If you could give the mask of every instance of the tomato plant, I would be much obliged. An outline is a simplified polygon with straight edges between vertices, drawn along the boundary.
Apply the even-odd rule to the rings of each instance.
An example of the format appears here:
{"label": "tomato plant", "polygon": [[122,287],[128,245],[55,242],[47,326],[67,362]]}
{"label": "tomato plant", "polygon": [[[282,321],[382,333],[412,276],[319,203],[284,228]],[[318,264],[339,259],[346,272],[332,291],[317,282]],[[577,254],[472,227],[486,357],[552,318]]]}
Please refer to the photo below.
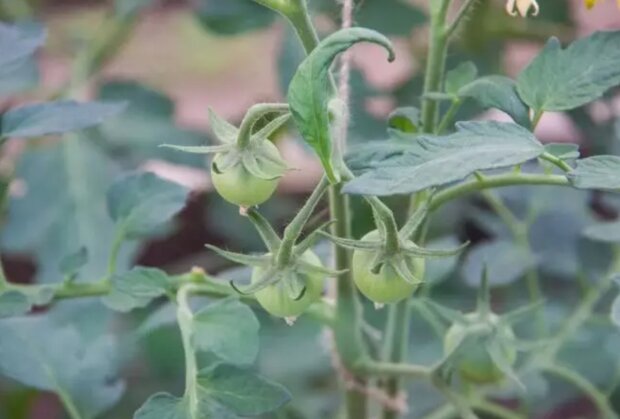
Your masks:
{"label": "tomato plant", "polygon": [[[585,35],[577,9],[564,2],[525,0],[365,0],[196,0],[179,9],[148,0],[116,0],[97,17],[100,26],[78,42],[67,42],[64,60],[49,59],[68,36],[51,21],[48,49],[47,10],[38,1],[0,0],[0,93],[5,99],[0,116],[0,188],[2,207],[0,287],[0,419],[34,419],[44,391],[56,395],[44,417],[160,419],[304,418],[391,419],[589,417],[620,418],[620,363],[617,355],[620,298],[615,287],[620,273],[620,111],[620,30],[615,27]],[[195,16],[205,48],[182,44],[194,61],[200,56],[201,82],[218,68],[235,82],[212,90],[226,91],[226,105],[203,112],[210,132],[178,123],[174,99],[141,81],[110,76],[128,41],[140,38],[139,23],[169,13]],[[522,68],[504,68],[516,43],[525,40],[541,47]],[[236,75],[245,70],[265,100],[249,106]],[[60,62],[72,61],[61,84],[45,87],[41,75]],[[575,1],[582,9],[620,14],[613,2]],[[268,67],[280,93],[253,70],[273,60],[278,65]],[[561,143],[550,142],[548,130],[558,133],[558,120],[569,126]],[[155,42],[179,39],[158,22]],[[165,74],[154,67],[140,62],[140,74]],[[311,186],[295,196],[283,193],[302,183]],[[243,102],[243,113],[218,112]],[[363,55],[353,55],[358,44],[367,44]],[[174,73],[185,70],[171,57]],[[183,182],[190,172],[201,182]]]}

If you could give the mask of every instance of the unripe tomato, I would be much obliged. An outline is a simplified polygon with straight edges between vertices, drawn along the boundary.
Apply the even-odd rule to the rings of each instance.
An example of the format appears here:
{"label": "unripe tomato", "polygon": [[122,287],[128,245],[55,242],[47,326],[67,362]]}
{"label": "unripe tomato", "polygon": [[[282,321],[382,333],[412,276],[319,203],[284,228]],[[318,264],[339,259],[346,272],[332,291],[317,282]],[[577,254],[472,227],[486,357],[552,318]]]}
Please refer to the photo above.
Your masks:
{"label": "unripe tomato", "polygon": [[[256,176],[251,173],[240,163],[233,166],[220,173],[216,172],[213,168],[223,159],[223,155],[219,154],[214,157],[211,167],[211,175],[213,184],[218,193],[227,201],[239,206],[246,207],[250,207],[261,204],[268,200],[276,190],[280,178],[268,179],[263,179]],[[264,151],[273,156],[275,160],[280,160],[281,158],[277,147],[269,141],[264,141],[261,145]]]}
{"label": "unripe tomato", "polygon": [[[254,294],[256,299],[265,310],[271,314],[278,317],[296,317],[302,314],[310,305],[321,297],[325,276],[321,274],[310,274],[306,276],[306,289],[304,295],[298,301],[291,298],[285,284],[281,281],[262,289]],[[306,251],[302,257],[303,260],[314,265],[323,266],[317,255],[311,251]],[[265,269],[258,267],[252,271],[252,283],[258,280],[264,275]]]}
{"label": "unripe tomato", "polygon": [[[373,253],[369,251],[357,249],[353,253],[351,269],[354,281],[361,293],[374,302],[383,304],[396,302],[410,296],[417,287],[401,278],[394,269],[387,264],[383,265],[379,273],[375,274],[371,271],[373,267]],[[424,258],[408,257],[407,262],[412,273],[422,281],[425,269],[425,263]],[[360,241],[377,241],[381,239],[378,231],[374,230],[364,236]]]}
{"label": "unripe tomato", "polygon": [[[482,338],[479,346],[471,342],[461,348],[456,348],[457,343],[468,333],[468,325],[458,324],[453,324],[448,330],[444,338],[444,350],[446,354],[456,350],[457,352],[455,360],[457,371],[464,380],[477,384],[490,384],[498,382],[504,378],[504,374],[496,365],[493,361],[490,355],[483,346]],[[504,356],[512,366],[516,362],[517,352],[514,346],[500,342],[500,347]],[[502,337],[508,340],[513,340],[515,336],[513,330],[508,326],[501,326],[497,325],[501,328],[498,334]],[[479,317],[479,313],[471,313],[464,316],[472,321]],[[496,325],[499,319],[496,315],[490,314],[489,322]]]}

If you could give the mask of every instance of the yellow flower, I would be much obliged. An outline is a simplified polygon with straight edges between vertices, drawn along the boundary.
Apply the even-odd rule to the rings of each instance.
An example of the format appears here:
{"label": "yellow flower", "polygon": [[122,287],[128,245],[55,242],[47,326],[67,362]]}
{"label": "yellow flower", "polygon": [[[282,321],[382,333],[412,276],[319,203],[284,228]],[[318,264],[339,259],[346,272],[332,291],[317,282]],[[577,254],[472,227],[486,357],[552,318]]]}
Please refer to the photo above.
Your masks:
{"label": "yellow flower", "polygon": [[[584,0],[584,2],[587,8],[590,9],[594,7],[600,0]],[[618,7],[620,8],[620,0],[617,0]]]}
{"label": "yellow flower", "polygon": [[[531,9],[533,9],[532,14],[535,17],[539,12],[539,6],[536,0],[509,0],[506,4],[506,10],[510,15],[515,16],[519,13],[522,17],[526,17]],[[587,2],[594,2],[598,0],[584,0]]]}

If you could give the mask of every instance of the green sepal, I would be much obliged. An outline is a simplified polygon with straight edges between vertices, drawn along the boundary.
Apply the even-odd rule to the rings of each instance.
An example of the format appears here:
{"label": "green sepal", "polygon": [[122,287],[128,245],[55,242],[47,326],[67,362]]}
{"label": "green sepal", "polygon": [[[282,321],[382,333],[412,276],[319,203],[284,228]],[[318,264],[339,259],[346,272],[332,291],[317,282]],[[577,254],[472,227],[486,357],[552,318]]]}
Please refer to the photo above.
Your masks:
{"label": "green sepal", "polygon": [[329,233],[323,231],[319,231],[318,234],[322,235],[337,245],[347,249],[371,251],[378,250],[382,249],[382,242],[378,241],[363,241],[345,238],[337,237]]}
{"label": "green sepal", "polygon": [[307,287],[305,281],[301,276],[294,272],[292,272],[283,277],[282,281],[288,295],[292,300],[297,301],[301,300],[307,291]]}
{"label": "green sepal", "polygon": [[337,222],[334,220],[330,220],[320,225],[320,226],[310,233],[294,247],[295,253],[298,256],[300,256],[312,247],[313,247],[317,240],[320,235],[323,235],[324,231],[322,230]]}
{"label": "green sepal", "polygon": [[315,273],[322,274],[330,276],[337,276],[349,271],[347,269],[343,270],[335,270],[331,269],[304,261],[300,259],[295,264],[299,271],[308,274]]}
{"label": "green sepal", "polygon": [[208,112],[209,116],[209,120],[211,128],[216,137],[221,143],[227,144],[234,144],[238,138],[239,129],[218,115],[210,108],[209,108]]}
{"label": "green sepal", "polygon": [[409,284],[416,285],[423,283],[423,281],[415,276],[408,265],[406,259],[402,257],[399,257],[395,260],[388,262],[388,263],[402,279],[409,283]]}
{"label": "green sepal", "polygon": [[410,255],[415,256],[426,258],[433,257],[448,257],[458,255],[471,243],[468,241],[464,243],[453,249],[435,249],[423,248],[418,246],[414,244],[407,244],[400,249],[405,253]]}
{"label": "green sepal", "polygon": [[282,279],[282,272],[280,272],[275,268],[271,268],[266,270],[263,274],[259,279],[243,289],[240,289],[233,281],[229,281],[229,283],[234,290],[238,293],[242,295],[250,295],[255,293],[265,288],[278,282]]}
{"label": "green sepal", "polygon": [[183,152],[195,154],[213,154],[225,152],[230,151],[234,146],[228,144],[224,144],[212,146],[182,146],[170,144],[161,144],[159,147],[172,149]]}
{"label": "green sepal", "polygon": [[248,255],[224,250],[210,244],[206,244],[205,247],[215,252],[219,255],[233,262],[255,267],[263,267],[267,265],[271,259],[268,255]]}
{"label": "green sepal", "polygon": [[247,213],[247,216],[250,220],[261,237],[263,241],[268,249],[272,254],[276,254],[277,251],[281,243],[281,240],[269,222],[254,208],[250,208]]}

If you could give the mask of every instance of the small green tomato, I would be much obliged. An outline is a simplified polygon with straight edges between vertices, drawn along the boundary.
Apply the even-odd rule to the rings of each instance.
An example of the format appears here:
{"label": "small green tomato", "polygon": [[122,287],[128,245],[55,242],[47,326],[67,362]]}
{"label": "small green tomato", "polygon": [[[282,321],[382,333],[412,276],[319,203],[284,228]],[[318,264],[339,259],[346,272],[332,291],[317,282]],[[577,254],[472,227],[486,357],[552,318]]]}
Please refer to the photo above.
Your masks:
{"label": "small green tomato", "polygon": [[[448,330],[444,338],[444,351],[446,354],[456,350],[458,351],[456,359],[456,368],[462,379],[472,383],[481,385],[496,383],[504,378],[505,374],[500,370],[484,347],[470,344],[460,348],[456,347],[462,339],[468,332],[468,326],[461,324],[453,324]],[[517,352],[514,347],[500,342],[500,346],[504,356],[512,366],[516,362]],[[508,326],[496,326],[501,328],[499,333],[504,339],[513,340],[515,336],[513,330]],[[498,316],[491,313],[488,321],[492,324],[497,325],[499,319]],[[479,313],[471,313],[464,316],[470,320],[475,320],[479,318]]]}
{"label": "small green tomato", "polygon": [[[254,294],[256,299],[265,310],[271,314],[278,317],[296,317],[302,314],[310,305],[321,297],[325,276],[320,274],[311,274],[306,276],[306,290],[302,297],[295,301],[289,294],[285,285],[281,281],[262,289]],[[302,257],[303,260],[314,265],[321,266],[322,264],[316,254],[311,251],[306,251]],[[252,278],[252,282],[257,281],[265,272],[263,268],[258,267],[253,269]]]}
{"label": "small green tomato", "polygon": [[[380,270],[376,275],[371,271],[373,267],[373,256],[371,252],[357,249],[353,253],[351,270],[354,281],[361,293],[374,302],[381,304],[394,303],[410,296],[418,286],[410,283],[399,276],[395,270],[387,264],[383,265]],[[412,272],[418,279],[423,279],[425,268],[425,262],[423,258],[409,257],[407,261]],[[364,236],[360,241],[376,241],[380,239],[379,232],[374,230]]]}
{"label": "small green tomato", "polygon": [[[213,168],[219,165],[223,157],[222,153],[215,156],[211,165],[211,175],[213,184],[218,193],[227,201],[236,205],[243,207],[252,207],[263,203],[269,199],[275,191],[279,182],[279,178],[267,179],[263,179],[254,175],[240,162],[220,173]],[[280,154],[276,146],[269,141],[264,141],[261,145],[262,151],[272,156],[276,160],[281,160]]]}

